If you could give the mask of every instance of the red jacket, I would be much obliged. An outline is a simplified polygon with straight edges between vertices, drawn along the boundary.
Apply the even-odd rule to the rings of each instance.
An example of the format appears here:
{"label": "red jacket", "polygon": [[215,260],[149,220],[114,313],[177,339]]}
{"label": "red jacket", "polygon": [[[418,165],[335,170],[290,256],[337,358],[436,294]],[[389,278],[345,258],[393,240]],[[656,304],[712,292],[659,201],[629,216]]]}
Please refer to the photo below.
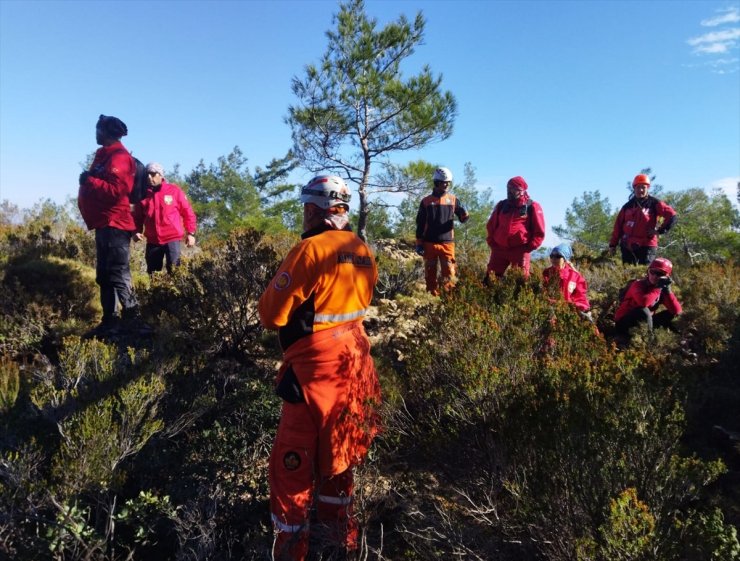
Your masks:
{"label": "red jacket", "polygon": [[195,234],[196,228],[196,216],[187,198],[181,189],[176,185],[163,182],[157,189],[149,187],[143,199],[136,205],[134,215],[137,232],[144,232],[147,242],[151,244],[160,245],[182,239],[186,232]]}
{"label": "red jacket", "polygon": [[554,281],[554,279],[559,278],[559,286],[562,294],[566,302],[573,303],[578,310],[582,311],[586,311],[591,307],[587,297],[587,283],[581,274],[574,269],[567,261],[562,269],[558,269],[553,266],[546,268],[543,272],[543,277],[546,285]]}
{"label": "red jacket", "polygon": [[525,193],[518,201],[512,203],[506,199],[501,201],[495,206],[487,224],[487,243],[492,250],[499,249],[513,249],[520,248],[529,253],[541,246],[545,236],[545,223],[542,208],[538,203],[530,199]]}
{"label": "red jacket", "polygon": [[[675,221],[676,213],[672,207],[652,196],[648,196],[643,201],[633,197],[622,207],[615,222],[609,243],[609,247],[615,247],[619,244],[624,247],[630,248],[634,246],[647,247],[658,247],[658,234],[662,234],[668,231]],[[658,216],[663,219],[660,228],[656,228]]]}
{"label": "red jacket", "polygon": [[90,230],[109,226],[128,231],[135,231],[135,223],[130,210],[129,197],[133,186],[136,167],[132,158],[122,143],[118,141],[108,146],[103,146],[97,150],[86,180],[80,186],[78,196],[78,206],[85,223]]}
{"label": "red jacket", "polygon": [[437,243],[445,243],[454,241],[454,215],[463,223],[468,220],[469,216],[467,212],[455,195],[444,193],[439,197],[434,193],[423,198],[420,204],[416,219],[416,233],[417,245],[424,242]]}
{"label": "red jacket", "polygon": [[646,307],[654,311],[661,303],[665,306],[667,310],[676,315],[680,314],[683,311],[681,305],[672,291],[663,290],[659,287],[652,285],[647,278],[644,278],[631,283],[623,299],[615,313],[615,321],[618,321],[633,309]]}

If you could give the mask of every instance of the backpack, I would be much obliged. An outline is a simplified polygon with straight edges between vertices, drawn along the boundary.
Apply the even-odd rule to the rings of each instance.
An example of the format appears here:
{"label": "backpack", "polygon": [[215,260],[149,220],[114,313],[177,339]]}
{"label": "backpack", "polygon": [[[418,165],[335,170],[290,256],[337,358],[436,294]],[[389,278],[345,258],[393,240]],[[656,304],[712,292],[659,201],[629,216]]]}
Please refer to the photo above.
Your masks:
{"label": "backpack", "polygon": [[[519,216],[531,216],[532,199],[528,199],[523,206],[515,207],[513,208],[518,208]],[[502,212],[507,213],[512,206],[507,199],[503,199],[497,204],[497,208],[494,210],[499,210]]]}
{"label": "backpack", "polygon": [[133,186],[128,198],[131,205],[134,205],[139,202],[145,197],[148,186],[147,178],[146,167],[141,161],[134,157],[127,150],[117,150],[112,153],[108,159],[103,164],[107,164],[108,160],[115,154],[124,152],[132,157],[135,165],[135,172]]}
{"label": "backpack", "polygon": [[141,201],[145,197],[148,186],[146,167],[140,160],[132,156],[135,163],[136,168],[132,190],[129,196],[129,200],[130,204],[135,204]]}

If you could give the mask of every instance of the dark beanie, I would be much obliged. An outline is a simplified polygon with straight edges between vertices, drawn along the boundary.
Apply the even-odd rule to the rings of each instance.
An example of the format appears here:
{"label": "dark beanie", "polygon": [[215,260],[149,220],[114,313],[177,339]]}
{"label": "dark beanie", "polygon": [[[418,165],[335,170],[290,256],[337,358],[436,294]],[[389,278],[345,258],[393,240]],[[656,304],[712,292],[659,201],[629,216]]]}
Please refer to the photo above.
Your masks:
{"label": "dark beanie", "polygon": [[516,186],[517,187],[522,190],[526,191],[528,188],[528,186],[526,182],[523,177],[519,176],[517,176],[512,178],[508,181],[507,186],[512,185]]}
{"label": "dark beanie", "polygon": [[118,118],[111,116],[106,116],[101,114],[97,123],[96,127],[100,129],[110,136],[119,139],[124,136],[126,136],[128,131],[126,125]]}

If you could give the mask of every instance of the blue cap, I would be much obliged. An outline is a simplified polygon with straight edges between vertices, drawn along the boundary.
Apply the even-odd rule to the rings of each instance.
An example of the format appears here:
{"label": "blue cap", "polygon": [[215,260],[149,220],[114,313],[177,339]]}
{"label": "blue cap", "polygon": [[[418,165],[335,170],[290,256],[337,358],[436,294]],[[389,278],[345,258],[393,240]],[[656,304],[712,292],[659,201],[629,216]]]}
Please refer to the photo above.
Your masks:
{"label": "blue cap", "polygon": [[563,243],[553,248],[550,253],[550,256],[563,256],[566,260],[570,260],[572,256],[572,250],[569,244]]}

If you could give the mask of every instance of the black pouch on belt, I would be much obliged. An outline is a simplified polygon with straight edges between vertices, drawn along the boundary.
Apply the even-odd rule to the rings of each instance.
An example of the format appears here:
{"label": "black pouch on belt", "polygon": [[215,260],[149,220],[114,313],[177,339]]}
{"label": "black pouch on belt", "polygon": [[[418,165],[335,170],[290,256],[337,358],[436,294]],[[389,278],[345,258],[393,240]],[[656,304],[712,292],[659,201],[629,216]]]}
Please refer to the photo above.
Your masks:
{"label": "black pouch on belt", "polygon": [[300,403],[305,401],[301,386],[300,385],[296,375],[291,366],[289,366],[284,373],[275,390],[276,394],[288,403]]}

